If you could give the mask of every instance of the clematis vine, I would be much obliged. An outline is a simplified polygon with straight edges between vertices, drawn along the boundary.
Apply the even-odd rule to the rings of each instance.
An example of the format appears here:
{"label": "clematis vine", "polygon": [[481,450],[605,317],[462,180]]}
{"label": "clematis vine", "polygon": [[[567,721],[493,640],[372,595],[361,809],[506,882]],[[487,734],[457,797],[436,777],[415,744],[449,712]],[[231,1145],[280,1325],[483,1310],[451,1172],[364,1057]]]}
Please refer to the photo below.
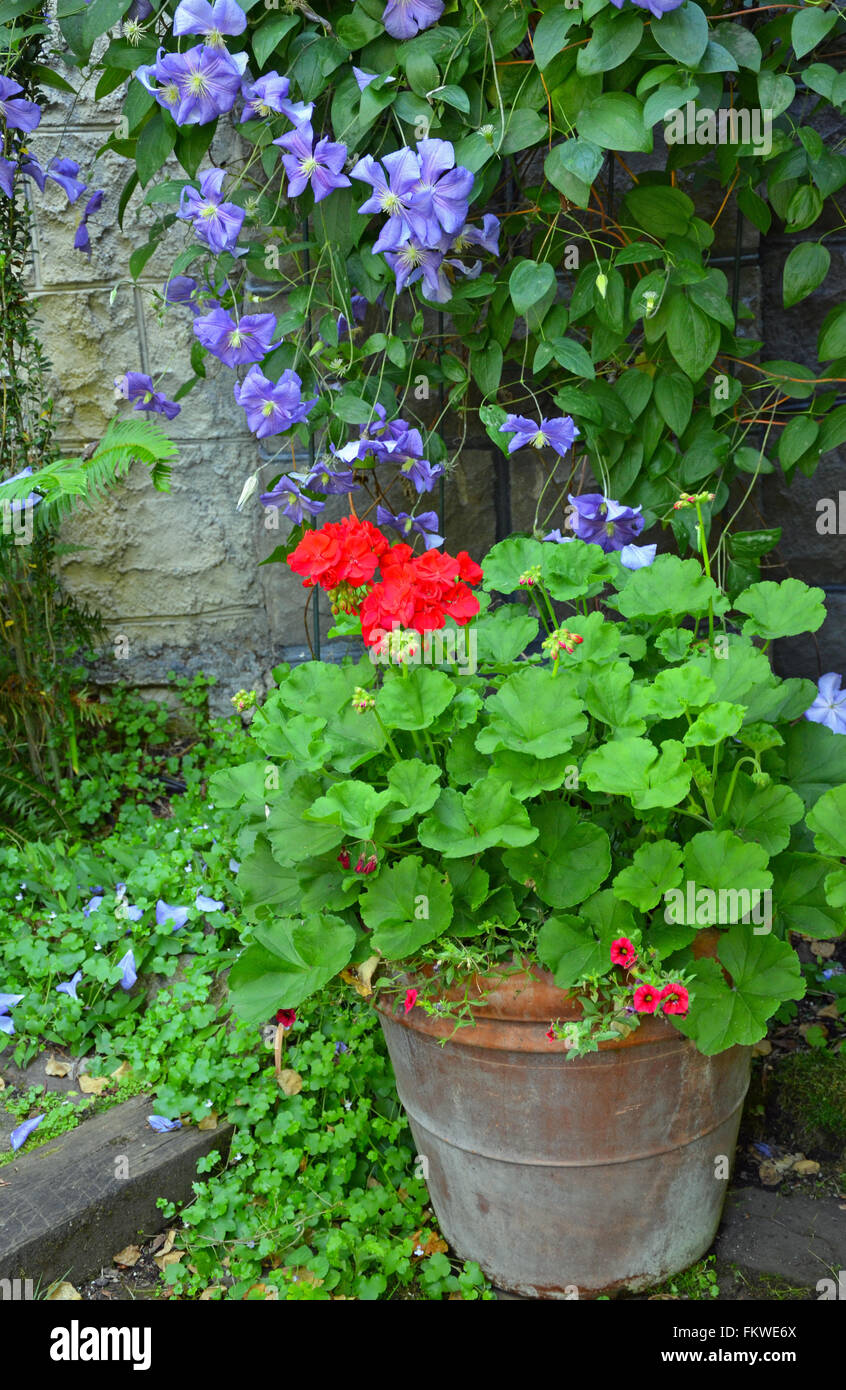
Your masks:
{"label": "clematis vine", "polygon": [[169,400],[161,393],[155,390],[151,377],[143,373],[127,372],[121,377],[115,379],[115,387],[124,398],[134,403],[134,409],[141,412],[160,414],[170,420],[180,413],[181,405]]}
{"label": "clematis vine", "polygon": [[91,259],[91,244],[87,226],[88,218],[100,210],[104,196],[104,190],[96,190],[87,201],[74,238],[74,248],[83,252]]}
{"label": "clematis vine", "polygon": [[500,427],[500,432],[514,434],[508,445],[509,454],[528,446],[537,449],[550,447],[563,458],[579,436],[579,432],[570,416],[560,417],[553,419],[542,419],[539,425],[526,417],[515,415],[508,415],[507,419]]}
{"label": "clematis vine", "polygon": [[444,5],[441,0],[389,0],[382,15],[385,30],[394,38],[403,40],[412,38],[438,21],[443,13]]}
{"label": "clematis vine", "polygon": [[274,71],[259,78],[255,81],[245,79],[242,83],[242,94],[245,103],[240,118],[241,123],[258,119],[266,119],[277,114],[283,114],[295,125],[310,121],[313,111],[313,103],[293,102],[288,100],[290,85],[290,80]]}
{"label": "clematis vine", "polygon": [[438,533],[439,518],[436,512],[423,512],[413,516],[405,512],[393,513],[380,504],[377,508],[377,524],[389,526],[406,538],[416,534],[420,535],[427,550],[440,546],[445,538]]}
{"label": "clematis vine", "polygon": [[246,53],[231,55],[226,49],[208,44],[200,44],[184,53],[166,53],[164,49],[159,50],[155,64],[137,67],[135,75],[165,109],[169,111],[178,126],[208,123],[232,110],[240,93],[247,60]]}
{"label": "clematis vine", "polygon": [[326,507],[324,503],[306,496],[293,478],[284,474],[278,481],[272,491],[260,494],[260,502],[267,508],[277,508],[297,525],[301,525],[306,518],[318,515]]}

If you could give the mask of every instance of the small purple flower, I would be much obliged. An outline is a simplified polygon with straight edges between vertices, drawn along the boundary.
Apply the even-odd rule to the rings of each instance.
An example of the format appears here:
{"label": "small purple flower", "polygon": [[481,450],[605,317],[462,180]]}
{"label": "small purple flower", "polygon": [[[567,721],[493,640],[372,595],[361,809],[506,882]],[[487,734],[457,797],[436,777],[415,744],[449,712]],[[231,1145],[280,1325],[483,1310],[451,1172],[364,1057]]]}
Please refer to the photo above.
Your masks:
{"label": "small purple flower", "polygon": [[290,152],[282,155],[282,162],[288,177],[288,197],[296,197],[310,185],[316,203],[320,201],[336,189],[350,186],[350,180],[341,172],[347,156],[347,148],[344,144],[333,142],[325,137],[314,143],[314,133],[310,123],[304,122],[288,133],[274,140],[274,144]]}
{"label": "small purple flower", "polygon": [[288,98],[290,87],[289,79],[274,71],[259,78],[255,81],[242,81],[242,95],[245,102],[240,119],[242,123],[257,119],[267,119],[273,115],[283,114],[295,125],[310,121],[313,111],[313,103],[290,102]]}
{"label": "small purple flower", "polygon": [[[379,74],[370,74],[353,65],[352,69],[355,79],[361,93],[363,93],[372,82],[379,80]],[[385,78],[385,85],[392,83],[396,80],[393,76],[389,76]]]}
{"label": "small purple flower", "polygon": [[527,447],[538,449],[550,446],[563,458],[571,448],[579,433],[571,417],[567,416],[553,419],[542,419],[539,425],[526,417],[510,414],[500,428],[500,432],[514,434],[508,446],[508,453]]}
{"label": "small purple flower", "polygon": [[[400,463],[400,472],[412,482],[418,495],[431,491],[434,486],[435,481],[443,475],[444,470],[442,465],[432,465],[424,457],[411,457]],[[412,432],[417,434],[417,430]]]}
{"label": "small purple flower", "polygon": [[66,158],[53,158],[47,168],[46,176],[60,185],[66,193],[70,203],[74,203],[86,188],[85,184],[78,180],[79,166],[76,161]]}
{"label": "small purple flower", "polygon": [[437,22],[443,13],[444,7],[442,0],[388,0],[383,15],[383,24],[388,33],[394,38],[403,40],[413,38],[416,34]]}
{"label": "small purple flower", "polygon": [[[633,0],[633,3],[642,8],[648,9],[651,14],[658,20],[665,14],[680,7],[684,0]],[[618,4],[618,0],[612,0],[612,3]]]}
{"label": "small purple flower", "polygon": [[348,1046],[343,1041],[339,1040],[335,1042],[334,1053],[336,1058],[337,1057],[342,1054],[348,1054],[350,1050]]}
{"label": "small purple flower", "polygon": [[40,1124],[45,1117],[46,1111],[41,1114],[27,1120],[12,1130],[10,1137],[11,1147],[13,1151],[17,1152],[25,1143],[28,1138]]}
{"label": "small purple flower", "polygon": [[165,302],[169,305],[185,304],[196,317],[200,312],[200,308],[194,300],[198,289],[198,282],[191,276],[175,276],[168,280],[163,288]]}
{"label": "small purple flower", "polygon": [[33,179],[40,191],[44,191],[46,183],[46,175],[41,166],[35,158],[29,155],[25,155],[21,161],[20,166],[21,171],[25,176]]}
{"label": "small purple flower", "polygon": [[199,910],[207,912],[213,912],[225,909],[225,903],[221,900],[216,900],[203,894],[198,891],[195,901],[195,905]]}
{"label": "small purple flower", "polygon": [[70,980],[57,986],[55,992],[62,993],[75,1000],[78,1000],[77,987],[82,978],[82,970],[77,970]]}
{"label": "small purple flower", "polygon": [[35,130],[41,119],[41,110],[37,104],[28,100],[19,98],[17,94],[23,91],[22,85],[4,76],[0,76],[0,119],[4,120],[7,128],[30,132]]}
{"label": "small purple flower", "polygon": [[574,510],[571,520],[572,528],[576,536],[584,541],[597,544],[606,552],[622,550],[638,536],[644,527],[644,519],[641,514],[641,507],[630,508],[600,494],[585,494],[578,497],[569,495],[569,500]]}
{"label": "small purple flower", "polygon": [[77,228],[74,240],[74,249],[85,252],[90,260],[91,256],[91,245],[87,225],[88,217],[99,211],[102,205],[105,190],[96,190],[88,200]]}
{"label": "small purple flower", "polygon": [[244,210],[232,203],[224,202],[222,198],[222,188],[225,177],[225,169],[213,168],[200,175],[200,192],[189,186],[182,189],[178,217],[192,220],[196,237],[217,254],[234,251],[245,216]]}
{"label": "small purple flower", "polygon": [[260,502],[266,507],[279,509],[297,525],[301,525],[307,515],[314,516],[324,509],[325,503],[307,497],[300,489],[296,481],[286,474],[281,476],[272,491],[260,495]]}
{"label": "small purple flower", "polygon": [[171,1120],[161,1116],[152,1115],[148,1117],[148,1124],[156,1133],[163,1133],[173,1131],[182,1127],[180,1119]]}
{"label": "small purple flower", "polygon": [[620,552],[621,564],[630,571],[648,567],[654,562],[657,551],[657,544],[639,546],[632,544],[626,544]]}
{"label": "small purple flower", "polygon": [[94,894],[82,910],[85,917],[89,917],[93,911],[98,910],[103,901],[103,894]]}
{"label": "small purple flower", "polygon": [[846,691],[841,690],[842,678],[838,673],[830,672],[821,676],[818,682],[818,694],[813,703],[805,713],[804,717],[810,721],[823,724],[833,732],[839,734],[846,734]]}
{"label": "small purple flower", "polygon": [[130,948],[118,963],[118,967],[121,971],[121,977],[119,983],[124,990],[130,990],[136,982],[137,978],[136,964],[133,951]]}
{"label": "small purple flower", "polygon": [[156,905],[156,921],[158,926],[163,927],[172,922],[172,932],[180,930],[187,922],[189,909],[187,906],[175,905],[170,905],[159,899]]}
{"label": "small purple flower", "polygon": [[499,252],[500,221],[492,214],[485,214],[481,228],[469,225],[465,225],[456,235],[450,247],[451,251],[459,255],[464,254],[472,248],[479,247],[495,255]]}
{"label": "small purple flower", "polygon": [[323,493],[325,495],[344,495],[354,490],[360,490],[360,485],[354,481],[354,476],[351,469],[339,469],[331,470],[323,466],[316,466],[306,477],[303,485],[306,489]]}
{"label": "small purple flower", "polygon": [[14,191],[14,178],[17,165],[12,161],[0,157],[0,190],[9,198],[13,197]]}
{"label": "small purple flower", "polygon": [[181,412],[181,405],[166,398],[164,394],[156,391],[150,376],[136,372],[127,372],[121,377],[115,379],[115,386],[127,400],[134,402],[134,409],[141,412],[163,414],[169,421]]}
{"label": "small purple flower", "polygon": [[228,312],[220,307],[194,322],[194,333],[203,346],[226,365],[230,367],[260,361],[272,350],[279,346],[279,342],[271,342],[277,324],[273,314],[246,315],[236,324]]}
{"label": "small purple flower", "polygon": [[[351,296],[350,305],[354,322],[360,323],[364,321],[369,303],[365,296],[357,292],[353,292]],[[344,314],[337,317],[337,328],[339,342],[350,336],[350,323]]]}
{"label": "small purple flower", "polygon": [[773,1149],[767,1144],[755,1142],[753,1146],[764,1158],[772,1158],[774,1153]]}
{"label": "small purple flower", "polygon": [[173,35],[178,36],[185,34],[204,35],[207,44],[213,47],[224,47],[224,35],[236,36],[243,32],[247,23],[246,15],[236,0],[214,0],[211,4],[206,0],[180,0],[173,17]]}
{"label": "small purple flower", "polygon": [[426,551],[442,544],[444,538],[437,533],[439,518],[436,512],[423,512],[415,516],[402,512],[394,514],[380,504],[377,508],[377,526],[389,525],[407,540],[416,532],[423,538]]}
{"label": "small purple flower", "polygon": [[276,385],[267,379],[255,364],[249,370],[243,382],[234,386],[235,401],[246,411],[248,427],[260,438],[278,434],[305,420],[317,401],[317,396],[309,401],[302,401],[302,382],[297,373],[289,369],[284,370]]}

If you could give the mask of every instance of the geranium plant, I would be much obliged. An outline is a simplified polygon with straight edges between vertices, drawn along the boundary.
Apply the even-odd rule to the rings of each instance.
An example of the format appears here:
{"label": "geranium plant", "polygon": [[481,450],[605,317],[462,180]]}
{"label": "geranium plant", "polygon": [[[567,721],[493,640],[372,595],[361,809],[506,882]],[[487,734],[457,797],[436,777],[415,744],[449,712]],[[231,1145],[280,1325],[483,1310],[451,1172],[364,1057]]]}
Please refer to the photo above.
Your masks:
{"label": "geranium plant", "polygon": [[[642,565],[612,519],[598,540],[545,541],[519,536],[496,544],[479,567],[467,556],[430,551],[417,557],[368,523],[350,518],[311,533],[290,556],[290,566],[360,622],[365,654],[340,666],[315,662],[275,670],[277,685],[252,718],[256,760],[215,777],[214,800],[238,809],[246,947],[229,977],[235,1009],[245,1018],[265,1022],[338,977],[366,993],[381,978],[411,1006],[468,1016],[467,1002],[484,1005],[484,992],[446,1001],[446,985],[528,965],[543,967],[582,1001],[582,1017],[549,1029],[574,1056],[660,1012],[707,1055],[761,1039],[774,1012],[805,991],[792,934],[832,937],[843,931],[846,882],[846,741],[821,721],[813,683],[774,675],[765,649],[775,639],[817,629],[825,618],[821,592],[796,581],[754,583],[732,601],[714,580],[704,542],[701,559],[663,555]],[[700,514],[706,498],[680,498],[681,506]]]}

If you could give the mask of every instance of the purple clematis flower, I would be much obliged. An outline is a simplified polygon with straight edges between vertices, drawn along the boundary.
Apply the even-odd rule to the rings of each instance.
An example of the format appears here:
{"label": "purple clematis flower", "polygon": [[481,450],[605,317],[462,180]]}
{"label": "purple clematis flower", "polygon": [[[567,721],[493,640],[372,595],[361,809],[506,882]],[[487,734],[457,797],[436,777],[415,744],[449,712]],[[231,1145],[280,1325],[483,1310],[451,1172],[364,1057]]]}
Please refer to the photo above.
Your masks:
{"label": "purple clematis flower", "polygon": [[842,678],[838,673],[830,672],[821,676],[818,682],[818,694],[813,703],[805,713],[804,717],[810,721],[823,724],[834,733],[846,734],[846,691],[841,690]]}
{"label": "purple clematis flower", "polygon": [[243,33],[247,23],[246,15],[236,0],[213,0],[213,4],[205,0],[180,0],[173,17],[173,34],[178,37],[184,34],[203,35],[208,46],[223,48],[225,35],[235,36]]}
{"label": "purple clematis flower", "polygon": [[[33,508],[43,499],[42,495],[33,491],[24,499],[14,499],[8,503],[9,511],[18,512],[25,508]],[[0,482],[0,487],[15,482],[32,475],[33,470],[31,466],[27,466],[17,474]]]}
{"label": "purple clematis flower", "polygon": [[310,121],[313,111],[313,103],[290,102],[288,98],[290,87],[289,79],[274,71],[259,78],[254,82],[245,80],[242,83],[242,93],[245,103],[240,119],[242,123],[248,121],[258,119],[266,119],[276,114],[283,114],[295,125]]}
{"label": "purple clematis flower", "polygon": [[395,274],[397,292],[401,293],[403,289],[421,279],[426,297],[437,303],[446,303],[452,296],[452,290],[443,270],[444,256],[440,251],[427,248],[411,237],[395,251],[385,250],[385,259]]}
{"label": "purple clematis flower", "polygon": [[[651,14],[658,20],[665,14],[680,7],[684,0],[633,0],[633,3],[642,8],[648,9]],[[612,0],[612,3],[617,3],[617,0]]]}
{"label": "purple clematis flower", "polygon": [[[357,292],[353,292],[351,296],[350,305],[354,322],[360,323],[364,321],[369,303],[365,296]],[[346,316],[342,314],[337,317],[337,328],[339,342],[348,337],[350,332],[350,323]]]}
{"label": "purple clematis flower", "polygon": [[34,131],[38,125],[42,114],[39,105],[16,95],[24,90],[20,84],[4,76],[0,76],[0,117],[5,123],[7,128],[30,132]]}
{"label": "purple clematis flower", "polygon": [[416,34],[437,22],[443,13],[444,5],[441,0],[388,0],[383,15],[383,24],[388,33],[394,38],[403,40],[413,38]]}
{"label": "purple clematis flower", "polygon": [[104,190],[96,190],[88,200],[77,228],[74,240],[74,249],[85,252],[90,260],[91,256],[91,245],[87,225],[88,218],[100,210],[104,196]]}
{"label": "purple clematis flower", "polygon": [[82,978],[82,970],[77,970],[70,980],[57,986],[55,992],[62,993],[75,1000],[78,1000],[77,987]]}
{"label": "purple clematis flower", "polygon": [[260,495],[260,502],[266,507],[278,508],[297,525],[302,524],[306,516],[314,516],[324,509],[325,503],[307,497],[300,489],[296,481],[286,474],[281,476],[272,491]]}
{"label": "purple clematis flower", "polygon": [[173,924],[172,929],[173,933],[179,930],[187,923],[189,909],[187,906],[175,905],[170,905],[159,899],[156,905],[156,921],[158,926],[163,927],[169,923]]}
{"label": "purple clematis flower", "polygon": [[374,253],[384,250],[397,250],[410,235],[407,217],[413,192],[420,179],[420,161],[412,149],[406,147],[384,156],[382,164],[367,154],[350,170],[353,178],[371,185],[373,193],[358,209],[360,214],[383,213],[388,217],[373,248]]}
{"label": "purple clematis flower", "polygon": [[115,379],[115,386],[127,400],[133,401],[135,410],[147,413],[156,413],[164,415],[169,421],[181,412],[181,406],[175,402],[168,400],[163,394],[155,390],[150,376],[136,372],[126,372],[124,376]]}
{"label": "purple clematis flower", "polygon": [[81,194],[86,189],[86,185],[77,178],[80,166],[76,161],[66,158],[55,158],[50,161],[46,171],[46,177],[51,179],[60,185],[66,193],[70,203],[74,203]]}
{"label": "purple clematis flower", "polygon": [[13,197],[14,191],[14,178],[17,165],[12,161],[0,157],[0,190],[8,197]]}
{"label": "purple clematis flower", "polygon": [[351,469],[339,469],[331,470],[324,466],[316,466],[305,479],[303,486],[307,489],[320,492],[326,495],[344,495],[354,490],[360,490],[360,485],[355,482],[353,473]]}
{"label": "purple clematis flower", "polygon": [[551,446],[560,456],[564,457],[580,434],[571,417],[567,416],[553,419],[542,419],[539,425],[526,417],[510,414],[500,428],[500,432],[514,434],[508,446],[509,454],[528,446],[538,449]]}
{"label": "purple clematis flower", "polygon": [[20,1125],[13,1129],[10,1136],[11,1147],[13,1151],[17,1152],[24,1144],[28,1138],[40,1124],[45,1117],[45,1111],[43,1113],[25,1121]]}
{"label": "purple clematis flower", "polygon": [[203,894],[198,891],[195,901],[195,905],[200,911],[211,912],[219,911],[225,909],[225,903],[221,900],[216,900]]}
{"label": "purple clematis flower", "polygon": [[444,538],[436,532],[440,521],[436,512],[423,512],[415,516],[402,512],[394,514],[380,504],[377,508],[377,526],[389,525],[406,539],[416,532],[423,538],[426,551],[442,544]]}
{"label": "purple clematis flower", "polygon": [[466,224],[457,234],[451,244],[450,251],[458,255],[466,254],[471,248],[478,247],[496,255],[499,250],[499,238],[501,227],[499,219],[492,214],[485,214],[481,228]]}
{"label": "purple clematis flower", "polygon": [[465,225],[469,208],[469,196],[472,190],[474,179],[472,172],[462,166],[455,168],[455,151],[449,140],[427,139],[417,143],[420,171],[419,181],[415,186],[406,217],[412,232],[425,247],[438,247],[443,232],[452,237],[457,235]]}
{"label": "purple clematis flower", "polygon": [[217,254],[234,250],[245,216],[244,210],[234,204],[222,201],[222,190],[226,170],[221,168],[213,168],[200,175],[200,192],[191,187],[182,188],[178,217],[192,220],[196,237]]}
{"label": "purple clematis flower", "polygon": [[238,365],[258,362],[280,344],[271,341],[276,327],[275,315],[269,314],[246,315],[236,324],[228,312],[219,307],[203,317],[194,321],[194,333],[203,346],[226,365],[232,368]]}
{"label": "purple clematis flower", "polygon": [[44,191],[46,184],[46,175],[40,164],[33,156],[25,155],[20,162],[20,168],[22,173],[27,177],[32,178],[41,191]]}
{"label": "purple clematis flower", "polygon": [[152,1115],[148,1117],[148,1124],[155,1132],[160,1133],[168,1132],[176,1130],[182,1127],[180,1119],[171,1120],[161,1116]]}
{"label": "purple clematis flower", "polygon": [[278,434],[305,420],[317,401],[318,396],[309,401],[302,400],[302,382],[297,373],[289,369],[284,370],[276,385],[267,379],[255,364],[249,370],[243,382],[234,386],[235,401],[246,411],[248,427],[260,438]]}
{"label": "purple clematis flower", "polygon": [[98,910],[103,901],[102,893],[93,895],[82,910],[85,917],[89,917],[92,912]]}
{"label": "purple clematis flower", "polygon": [[[231,55],[223,48],[200,44],[184,53],[166,54],[161,49],[153,68],[138,68],[136,75],[171,113],[177,125],[206,124],[231,110],[240,92],[247,54]],[[163,85],[154,87],[151,83],[151,76]]]}
{"label": "purple clematis flower", "polygon": [[585,494],[578,497],[568,496],[574,511],[571,522],[575,536],[587,542],[597,544],[606,552],[622,550],[640,534],[645,524],[641,512],[641,507],[630,508],[600,494]]}
{"label": "purple clematis flower", "polygon": [[196,301],[196,297],[199,286],[197,281],[191,276],[174,276],[166,282],[163,288],[165,302],[169,305],[185,304],[196,317],[201,311]]}
{"label": "purple clematis flower", "polygon": [[130,949],[118,963],[121,973],[120,984],[123,989],[128,991],[133,987],[137,979],[137,975],[136,964],[133,951]]}
{"label": "purple clematis flower", "polygon": [[657,544],[641,546],[633,544],[626,544],[620,552],[621,564],[630,571],[648,567],[654,562],[657,551]]}
{"label": "purple clematis flower", "polygon": [[290,152],[282,155],[282,160],[288,179],[288,197],[296,197],[310,185],[316,202],[320,201],[336,189],[350,186],[350,180],[341,172],[347,156],[347,148],[344,144],[333,142],[325,137],[314,143],[314,132],[309,122],[303,122],[292,131],[274,140],[274,144]]}
{"label": "purple clematis flower", "polygon": [[24,998],[23,994],[7,994],[0,994],[0,1033],[4,1033],[9,1036],[13,1036],[15,1032],[14,1023],[9,1011]]}
{"label": "purple clematis flower", "polygon": [[[355,79],[361,93],[363,93],[371,83],[378,80],[380,75],[367,73],[361,69],[353,65],[352,69]],[[395,78],[388,75],[385,79],[385,85],[395,82]]]}
{"label": "purple clematis flower", "polygon": [[550,532],[541,539],[547,542],[553,542],[560,544],[571,542],[576,538],[572,536],[564,536],[559,528]]}

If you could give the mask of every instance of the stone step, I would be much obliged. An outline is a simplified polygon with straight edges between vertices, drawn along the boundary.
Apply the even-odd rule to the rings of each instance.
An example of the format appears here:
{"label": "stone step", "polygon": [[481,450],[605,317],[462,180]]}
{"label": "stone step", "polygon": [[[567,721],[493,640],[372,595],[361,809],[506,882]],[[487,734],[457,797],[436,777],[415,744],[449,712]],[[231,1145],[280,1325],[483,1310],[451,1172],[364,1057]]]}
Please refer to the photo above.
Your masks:
{"label": "stone step", "polygon": [[798,1288],[816,1289],[820,1281],[833,1278],[836,1283],[839,1272],[846,1270],[846,1203],[834,1198],[814,1198],[797,1194],[786,1196],[751,1187],[730,1191],[721,1225],[713,1250],[718,1262],[734,1264],[751,1273],[778,1276]]}
{"label": "stone step", "polygon": [[110,1267],[114,1253],[163,1229],[164,1222],[156,1202],[163,1197],[179,1204],[191,1198],[198,1159],[216,1148],[225,1157],[231,1137],[231,1126],[222,1124],[210,1132],[190,1126],[158,1135],[146,1122],[154,1107],[150,1098],[140,1095],[82,1122],[77,1128],[1,1167],[0,1170],[0,1279],[30,1278],[44,1287],[61,1278],[79,1284],[98,1275],[102,1266]]}

